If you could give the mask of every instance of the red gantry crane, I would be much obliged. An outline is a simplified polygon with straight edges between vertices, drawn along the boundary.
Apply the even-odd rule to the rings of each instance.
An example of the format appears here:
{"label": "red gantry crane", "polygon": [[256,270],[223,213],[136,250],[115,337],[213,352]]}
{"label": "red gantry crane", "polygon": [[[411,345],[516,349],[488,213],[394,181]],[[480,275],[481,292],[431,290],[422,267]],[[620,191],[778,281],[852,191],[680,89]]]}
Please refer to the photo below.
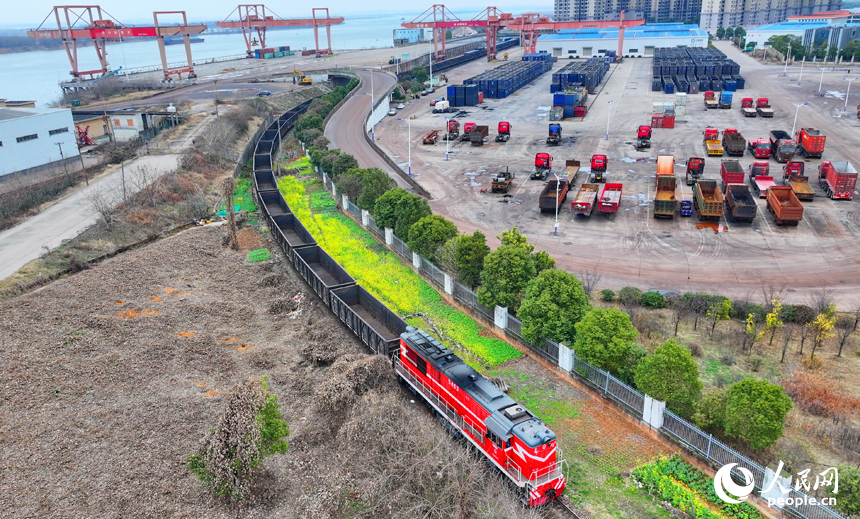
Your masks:
{"label": "red gantry crane", "polygon": [[488,57],[494,59],[498,30],[502,28],[519,31],[521,35],[521,42],[527,53],[535,52],[536,43],[541,31],[565,29],[592,28],[619,28],[618,56],[622,55],[623,36],[625,28],[639,26],[645,23],[644,19],[624,20],[624,11],[621,12],[620,21],[589,21],[555,22],[546,17],[542,17],[535,13],[526,14],[516,17],[508,13],[502,13],[495,7],[489,7],[471,20],[461,20],[441,4],[435,4],[410,22],[400,24],[405,28],[420,29],[429,28],[433,30],[433,54],[436,59],[444,58],[446,48],[443,30],[460,27],[486,27]]}
{"label": "red gantry crane", "polygon": [[[241,28],[246,44],[246,50],[249,57],[253,56],[252,45],[252,33],[256,30],[260,45],[266,49],[266,30],[270,27],[290,27],[313,26],[315,42],[315,48],[317,55],[330,54],[332,46],[331,39],[331,25],[337,25],[344,21],[344,17],[330,17],[328,8],[312,8],[312,19],[283,19],[263,4],[241,4],[231,12],[228,18],[235,12],[238,16],[238,21],[223,21],[215,23],[220,28]],[[327,38],[327,48],[321,49],[319,45],[318,28],[325,25]],[[317,17],[317,11],[325,14],[321,17]]]}
{"label": "red gantry crane", "polygon": [[[103,77],[109,74],[106,44],[109,39],[136,37],[157,37],[165,80],[170,80],[171,74],[176,74],[181,78],[181,73],[188,73],[189,78],[196,77],[193,68],[189,36],[202,33],[208,28],[204,24],[188,24],[185,11],[159,11],[153,13],[154,26],[131,26],[123,25],[98,5],[85,5],[81,6],[56,6],[38,28],[26,31],[28,35],[37,39],[62,39],[72,68],[70,74],[79,82],[88,74],[91,80],[97,74]],[[183,35],[188,65],[186,69],[168,70],[164,42],[164,37]],[[78,50],[78,40],[92,39],[101,68],[87,71],[79,71]],[[182,24],[163,26],[159,24],[159,15],[173,15],[182,14]],[[43,28],[52,13],[56,21],[57,29]]]}

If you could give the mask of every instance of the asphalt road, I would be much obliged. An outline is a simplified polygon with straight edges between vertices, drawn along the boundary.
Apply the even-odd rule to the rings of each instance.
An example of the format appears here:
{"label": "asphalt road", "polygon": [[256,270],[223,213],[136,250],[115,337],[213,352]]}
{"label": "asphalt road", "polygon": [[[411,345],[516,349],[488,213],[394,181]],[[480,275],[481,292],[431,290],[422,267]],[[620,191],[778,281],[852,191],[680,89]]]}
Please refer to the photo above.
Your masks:
{"label": "asphalt road", "polygon": [[368,71],[357,71],[361,82],[357,91],[335,114],[330,120],[325,129],[325,135],[331,143],[331,148],[338,148],[353,155],[364,168],[376,167],[384,171],[397,182],[398,186],[411,191],[412,187],[383,160],[371,146],[366,142],[364,134],[364,122],[370,109],[370,104],[366,96],[360,92],[370,92],[371,73],[373,76],[373,89],[375,100],[378,104],[382,97],[395,82],[394,78],[386,73]]}
{"label": "asphalt road", "polygon": [[[5,279],[29,262],[38,258],[46,252],[60,246],[64,242],[73,238],[97,222],[99,215],[90,200],[95,196],[101,196],[116,203],[122,200],[122,170],[118,170],[103,177],[16,226],[0,233],[0,279]],[[127,196],[136,191],[135,186],[139,185],[137,174],[140,166],[147,166],[154,169],[160,175],[176,168],[179,154],[155,155],[141,157],[125,166],[125,183]]]}

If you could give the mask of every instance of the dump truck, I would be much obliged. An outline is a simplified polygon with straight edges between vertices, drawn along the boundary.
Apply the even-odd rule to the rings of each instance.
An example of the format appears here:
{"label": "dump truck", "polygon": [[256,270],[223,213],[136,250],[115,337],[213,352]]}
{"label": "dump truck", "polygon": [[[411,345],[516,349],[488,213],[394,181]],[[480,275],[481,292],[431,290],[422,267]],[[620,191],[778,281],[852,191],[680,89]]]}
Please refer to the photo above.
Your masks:
{"label": "dump truck", "polygon": [[722,194],[717,185],[717,181],[710,179],[700,179],[693,188],[694,200],[694,207],[698,215],[700,221],[709,220],[718,221],[723,213],[724,206]]}
{"label": "dump truck", "polygon": [[597,184],[586,183],[581,186],[574,200],[571,205],[571,211],[575,213],[578,216],[590,216],[592,213],[596,204],[597,197],[599,190],[599,185]]}
{"label": "dump truck", "polygon": [[778,162],[788,162],[793,158],[796,151],[796,145],[791,137],[787,132],[780,130],[774,130],[770,132],[769,138],[771,146],[771,156]]}
{"label": "dump truck", "polygon": [[498,131],[497,135],[495,139],[496,142],[506,142],[510,139],[511,123],[503,121],[498,123]]}
{"label": "dump truck", "polygon": [[746,142],[743,136],[735,128],[728,128],[724,130],[722,144],[727,155],[732,156],[743,156],[746,148]]}
{"label": "dump truck", "polygon": [[637,132],[637,137],[651,139],[652,135],[652,130],[651,126],[645,125],[639,125]]}
{"label": "dump truck", "polygon": [[732,104],[733,96],[733,92],[729,91],[721,91],[720,94],[720,98],[719,105],[721,109],[730,109]]}
{"label": "dump truck", "polygon": [[548,136],[546,142],[547,146],[556,146],[560,144],[562,132],[562,125],[555,123],[549,124]]}
{"label": "dump truck", "polygon": [[754,161],[749,168],[749,176],[750,184],[755,194],[761,198],[766,198],[768,189],[776,185],[773,177],[769,173],[769,162]]}
{"label": "dump truck", "polygon": [[768,98],[758,98],[756,104],[756,110],[758,114],[762,117],[773,117],[774,111],[771,106]]}
{"label": "dump truck", "polygon": [[598,154],[591,156],[590,165],[591,172],[590,177],[591,182],[595,182],[606,183],[606,177],[605,173],[607,168],[607,164],[608,160],[606,155]]}
{"label": "dump truck", "polygon": [[796,134],[796,140],[797,152],[801,157],[812,158],[821,158],[825,147],[826,136],[819,130],[812,128],[801,128]]}
{"label": "dump truck", "polygon": [[720,171],[723,187],[729,184],[743,183],[745,178],[745,172],[739,161],[735,160],[723,160],[720,167]]}
{"label": "dump truck", "polygon": [[489,127],[486,125],[476,125],[469,134],[469,138],[471,145],[476,146],[482,146],[489,133]]}
{"label": "dump truck", "polygon": [[689,157],[687,161],[686,175],[686,184],[689,186],[693,185],[702,175],[704,170],[705,159],[700,157]]}
{"label": "dump truck", "polygon": [[810,201],[814,200],[814,191],[809,182],[809,178],[804,175],[805,162],[801,161],[789,161],[783,168],[783,184],[792,188],[800,201]]}
{"label": "dump truck", "polygon": [[745,117],[757,117],[757,112],[755,105],[754,107],[754,102],[753,98],[743,98],[741,102],[741,111]]}
{"label": "dump truck", "polygon": [[581,165],[578,160],[565,160],[565,169],[558,174],[559,178],[563,178],[568,180],[572,187],[575,182],[576,176],[580,169]]}
{"label": "dump truck", "polygon": [[670,176],[666,175],[657,175],[656,190],[654,202],[654,218],[673,218],[676,207],[676,178],[674,175]]}
{"label": "dump truck", "polygon": [[637,138],[635,148],[638,150],[650,148],[651,144],[650,142],[652,131],[651,127],[646,125],[639,125],[637,133]]}
{"label": "dump truck", "polygon": [[719,130],[715,128],[707,128],[703,133],[703,143],[708,156],[722,156],[724,150],[721,142],[719,139]]}
{"label": "dump truck", "polygon": [[470,141],[470,135],[471,131],[475,128],[476,124],[473,122],[466,122],[463,126],[463,132],[459,139],[462,141]]}
{"label": "dump truck", "polygon": [[492,179],[492,192],[500,192],[505,193],[509,191],[513,180],[515,178],[515,174],[509,172],[508,166],[505,171],[497,173]]}
{"label": "dump truck", "polygon": [[541,180],[545,180],[552,167],[552,156],[547,153],[536,153],[535,157],[534,168],[530,177],[530,179]]}
{"label": "dump truck", "polygon": [[768,210],[774,215],[774,222],[778,225],[792,225],[797,226],[803,217],[803,206],[790,187],[782,186],[775,186],[768,190],[767,199],[767,204]]}
{"label": "dump truck", "polygon": [[835,162],[831,161],[823,161],[819,167],[819,184],[826,193],[829,198],[851,200],[853,196],[858,174],[856,170],[850,162],[844,161]]}
{"label": "dump truck", "polygon": [[726,219],[735,222],[751,222],[755,219],[757,211],[757,206],[753,198],[747,185],[743,184],[726,184],[725,189]]}
{"label": "dump truck", "polygon": [[556,212],[563,202],[566,200],[570,185],[566,179],[551,179],[546,184],[539,196],[539,208],[542,213],[551,213]]}
{"label": "dump truck", "polygon": [[762,158],[766,159],[770,157],[771,153],[771,145],[769,140],[764,138],[760,138],[758,139],[750,139],[747,146],[750,153],[752,155],[756,158]]}
{"label": "dump truck", "polygon": [[716,99],[716,95],[714,91],[706,91],[704,94],[704,104],[707,109],[713,109],[718,107],[719,105]]}
{"label": "dump truck", "polygon": [[621,183],[606,183],[600,196],[598,210],[603,213],[608,214],[617,212],[620,205],[623,186]]}
{"label": "dump truck", "polygon": [[453,119],[448,121],[447,133],[444,135],[443,139],[448,141],[453,140],[457,140],[459,135],[459,131],[460,125],[459,121]]}

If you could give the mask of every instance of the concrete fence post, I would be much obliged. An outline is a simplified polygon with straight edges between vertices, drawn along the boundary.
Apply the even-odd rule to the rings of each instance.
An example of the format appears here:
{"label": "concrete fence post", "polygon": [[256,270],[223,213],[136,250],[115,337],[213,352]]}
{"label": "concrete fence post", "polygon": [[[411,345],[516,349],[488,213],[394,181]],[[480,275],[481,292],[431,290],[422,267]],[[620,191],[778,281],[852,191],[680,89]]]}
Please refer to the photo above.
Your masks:
{"label": "concrete fence post", "polygon": [[444,291],[449,295],[453,295],[453,280],[449,274],[443,272],[444,276]]}
{"label": "concrete fence post", "polygon": [[393,239],[394,235],[393,233],[393,229],[389,228],[385,228],[384,230],[385,234],[385,241],[386,245],[391,246],[393,246]]}
{"label": "concrete fence post", "polygon": [[[368,211],[363,209],[361,211],[361,217],[362,225],[365,227],[369,226],[369,220],[370,216]],[[346,197],[346,194],[342,196]]]}
{"label": "concrete fence post", "polygon": [[508,309],[505,307],[495,306],[494,311],[494,325],[498,328],[502,330],[506,330],[508,323]]}
{"label": "concrete fence post", "polygon": [[418,253],[414,252],[412,254],[412,258],[413,266],[416,268],[420,269],[422,264],[422,259],[421,257]]}
{"label": "concrete fence post", "polygon": [[332,197],[336,199],[337,195],[337,189],[335,184],[332,180],[331,185],[331,191]]}
{"label": "concrete fence post", "polygon": [[348,205],[349,200],[347,195],[345,194],[341,194],[342,204],[345,209],[349,206]]}
{"label": "concrete fence post", "polygon": [[[765,474],[762,488],[770,488],[767,492],[761,491],[761,497],[778,508],[783,508],[786,495],[782,493],[780,486],[783,488],[791,488],[792,477],[782,477],[769,467],[765,467]],[[776,479],[777,485],[773,485],[773,479]]]}
{"label": "concrete fence post", "polygon": [[660,429],[663,425],[664,418],[665,402],[654,399],[646,394],[644,398],[643,421],[647,423],[655,430]]}

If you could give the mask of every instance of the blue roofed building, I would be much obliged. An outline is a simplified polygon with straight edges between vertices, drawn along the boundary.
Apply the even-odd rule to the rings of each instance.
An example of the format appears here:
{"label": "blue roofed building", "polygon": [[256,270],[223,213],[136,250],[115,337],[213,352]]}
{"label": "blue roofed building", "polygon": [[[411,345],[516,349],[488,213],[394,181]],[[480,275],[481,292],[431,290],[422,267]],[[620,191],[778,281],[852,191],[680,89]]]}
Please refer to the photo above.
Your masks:
{"label": "blue roofed building", "polygon": [[[663,24],[651,24],[625,29],[622,56],[641,57],[652,57],[654,48],[665,47],[708,47],[708,32],[699,29],[698,25],[675,23],[665,23]],[[557,58],[581,58],[605,55],[605,51],[618,51],[619,30],[615,28],[560,29],[556,34],[544,34],[538,38],[536,50],[550,53]]]}
{"label": "blue roofed building", "polygon": [[837,49],[842,49],[850,41],[860,40],[860,23],[843,23],[835,24],[811,20],[802,22],[790,21],[765,25],[751,29],[747,32],[746,39],[748,49],[754,44],[756,49],[763,49],[768,39],[774,36],[791,35],[800,38],[806,48],[814,48],[823,45],[828,45]]}

